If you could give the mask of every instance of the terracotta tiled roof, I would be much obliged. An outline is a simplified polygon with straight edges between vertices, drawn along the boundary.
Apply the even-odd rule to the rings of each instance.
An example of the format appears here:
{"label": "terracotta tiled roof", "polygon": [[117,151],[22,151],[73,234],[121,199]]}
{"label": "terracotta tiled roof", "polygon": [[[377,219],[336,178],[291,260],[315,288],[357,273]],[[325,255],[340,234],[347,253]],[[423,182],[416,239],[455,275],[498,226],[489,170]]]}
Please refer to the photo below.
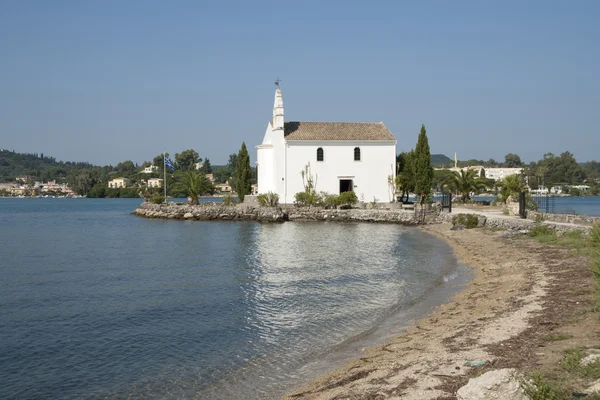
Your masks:
{"label": "terracotta tiled roof", "polygon": [[395,140],[395,138],[382,122],[374,123],[334,122],[285,122],[284,129],[286,140]]}

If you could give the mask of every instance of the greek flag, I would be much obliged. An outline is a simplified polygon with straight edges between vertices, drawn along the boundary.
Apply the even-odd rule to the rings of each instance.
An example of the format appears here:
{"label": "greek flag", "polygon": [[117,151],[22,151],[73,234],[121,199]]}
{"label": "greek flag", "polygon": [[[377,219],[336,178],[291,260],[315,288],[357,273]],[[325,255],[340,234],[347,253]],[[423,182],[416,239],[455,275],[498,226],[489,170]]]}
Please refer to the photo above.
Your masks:
{"label": "greek flag", "polygon": [[172,163],[168,157],[165,157],[164,161],[166,166],[172,170],[170,171],[174,171],[175,169]]}

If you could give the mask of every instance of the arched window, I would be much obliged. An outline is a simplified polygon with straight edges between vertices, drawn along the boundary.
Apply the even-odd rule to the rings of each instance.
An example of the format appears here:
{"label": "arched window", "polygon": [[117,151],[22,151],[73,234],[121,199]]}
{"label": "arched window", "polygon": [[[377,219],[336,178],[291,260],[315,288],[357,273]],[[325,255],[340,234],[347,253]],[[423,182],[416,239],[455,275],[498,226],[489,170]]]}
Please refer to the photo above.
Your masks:
{"label": "arched window", "polygon": [[324,161],[324,153],[322,148],[320,146],[317,150],[317,161]]}
{"label": "arched window", "polygon": [[355,147],[354,150],[354,161],[360,161],[361,159],[361,152],[359,147]]}

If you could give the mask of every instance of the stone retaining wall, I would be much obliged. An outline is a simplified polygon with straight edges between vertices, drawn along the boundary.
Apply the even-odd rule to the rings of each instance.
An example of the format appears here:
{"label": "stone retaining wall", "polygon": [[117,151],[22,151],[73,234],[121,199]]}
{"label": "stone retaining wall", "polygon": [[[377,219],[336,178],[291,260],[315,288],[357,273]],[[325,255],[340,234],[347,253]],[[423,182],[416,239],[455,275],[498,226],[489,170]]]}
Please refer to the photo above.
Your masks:
{"label": "stone retaining wall", "polygon": [[[510,232],[527,231],[533,227],[540,224],[528,219],[493,217],[487,217],[483,215],[475,213],[469,213],[478,216],[478,226],[484,226],[492,228],[498,228],[505,229]],[[581,231],[587,234],[590,230],[590,226],[575,225],[577,224],[556,223],[552,221],[545,221],[541,224],[560,234],[573,231]],[[452,214],[444,213],[440,217],[443,222],[452,223],[452,217],[460,214]]]}
{"label": "stone retaining wall", "polygon": [[[452,223],[452,217],[459,214],[451,214],[432,210],[427,212],[397,209],[351,209],[345,210],[337,209],[329,210],[320,208],[287,206],[281,207],[263,207],[245,204],[226,206],[221,203],[204,203],[194,206],[183,203],[170,202],[165,204],[155,204],[144,201],[132,214],[147,218],[198,220],[229,220],[267,222],[306,221],[376,222],[387,223],[396,223],[406,225],[431,224],[447,222]],[[471,213],[478,216],[478,225],[505,229],[512,232],[527,231],[537,224],[531,219],[488,217],[475,213]],[[588,232],[590,227],[546,220],[542,224],[559,233],[577,230]]]}
{"label": "stone retaining wall", "polygon": [[385,222],[412,225],[427,223],[440,223],[438,212],[428,212],[424,213],[398,209],[368,209],[328,210],[320,208],[284,206],[271,208],[245,204],[226,206],[219,203],[204,203],[194,206],[183,203],[176,203],[156,204],[143,202],[132,214],[147,218],[200,220],[243,220],[263,222],[304,221],[338,221]]}
{"label": "stone retaining wall", "polygon": [[543,213],[532,211],[528,211],[527,215],[527,219],[535,221],[543,221],[564,223],[568,223],[580,225],[591,226],[600,221],[600,217],[594,217],[571,214],[555,214]]}

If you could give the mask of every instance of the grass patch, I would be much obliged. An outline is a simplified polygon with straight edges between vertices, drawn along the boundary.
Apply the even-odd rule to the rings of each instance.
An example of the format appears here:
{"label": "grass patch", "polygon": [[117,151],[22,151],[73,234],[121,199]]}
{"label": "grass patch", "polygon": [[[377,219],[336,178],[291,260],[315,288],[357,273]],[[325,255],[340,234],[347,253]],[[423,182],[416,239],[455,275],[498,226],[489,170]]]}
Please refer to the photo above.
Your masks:
{"label": "grass patch", "polygon": [[600,378],[600,359],[582,366],[581,362],[586,355],[580,347],[575,348],[566,350],[560,365],[562,369],[570,373],[581,377],[595,380]]}
{"label": "grass patch", "polygon": [[584,358],[584,354],[582,349],[578,347],[574,348],[565,350],[565,354],[562,359],[560,365],[562,369],[571,373],[576,373],[580,370],[581,366],[580,364],[582,359]]}
{"label": "grass patch", "polygon": [[548,342],[552,342],[570,339],[574,336],[566,334],[565,334],[555,334],[551,335],[548,335],[543,338],[544,341]]}
{"label": "grass patch", "polygon": [[553,379],[551,379],[545,375],[539,372],[532,372],[527,379],[522,382],[522,386],[525,392],[531,400],[568,400],[572,399],[572,392],[566,385],[564,381]]}

